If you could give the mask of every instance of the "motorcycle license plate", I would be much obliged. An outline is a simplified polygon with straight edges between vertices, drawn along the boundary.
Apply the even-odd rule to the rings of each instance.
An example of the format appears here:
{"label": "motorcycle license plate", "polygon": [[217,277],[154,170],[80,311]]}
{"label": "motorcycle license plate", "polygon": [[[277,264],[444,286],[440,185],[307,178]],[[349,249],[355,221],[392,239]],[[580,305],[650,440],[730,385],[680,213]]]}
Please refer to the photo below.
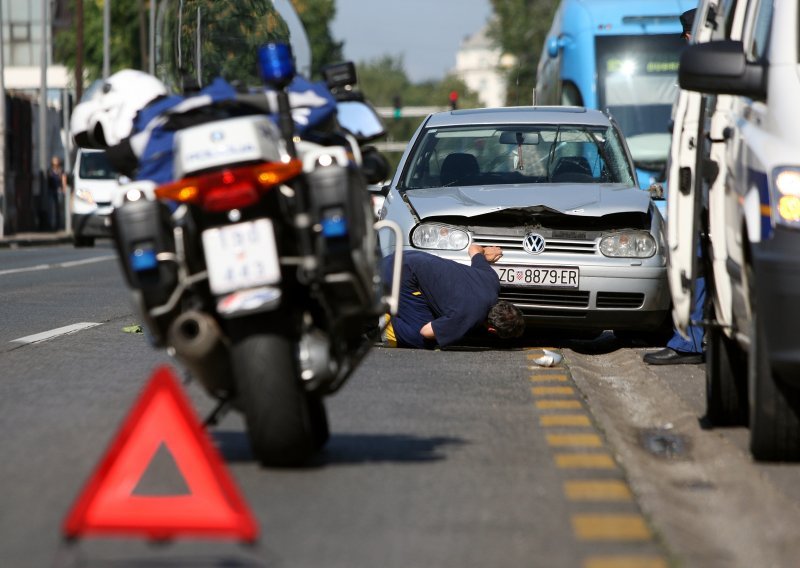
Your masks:
{"label": "motorcycle license plate", "polygon": [[202,238],[211,291],[217,295],[223,294],[242,289],[279,283],[281,278],[274,232],[271,219],[260,219],[256,221],[236,224],[203,231]]}
{"label": "motorcycle license plate", "polygon": [[492,266],[498,276],[502,285],[519,286],[549,287],[578,288],[579,284],[579,267],[519,266]]}

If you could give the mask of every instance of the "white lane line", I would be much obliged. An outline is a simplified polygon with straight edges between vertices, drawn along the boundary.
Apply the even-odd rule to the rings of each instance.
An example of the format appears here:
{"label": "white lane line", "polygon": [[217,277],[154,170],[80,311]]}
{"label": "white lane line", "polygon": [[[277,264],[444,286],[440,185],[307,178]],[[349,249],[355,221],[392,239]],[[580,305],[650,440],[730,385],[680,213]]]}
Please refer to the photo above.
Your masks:
{"label": "white lane line", "polygon": [[48,340],[57,337],[77,332],[86,329],[100,325],[100,323],[88,322],[81,322],[32,335],[16,339],[10,342],[15,343],[30,344]]}
{"label": "white lane line", "polygon": [[66,268],[88,264],[104,261],[116,258],[116,255],[108,255],[106,256],[97,257],[75,261],[67,261],[62,263],[38,265],[23,268],[0,270],[0,276],[21,273],[45,270],[55,268]]}

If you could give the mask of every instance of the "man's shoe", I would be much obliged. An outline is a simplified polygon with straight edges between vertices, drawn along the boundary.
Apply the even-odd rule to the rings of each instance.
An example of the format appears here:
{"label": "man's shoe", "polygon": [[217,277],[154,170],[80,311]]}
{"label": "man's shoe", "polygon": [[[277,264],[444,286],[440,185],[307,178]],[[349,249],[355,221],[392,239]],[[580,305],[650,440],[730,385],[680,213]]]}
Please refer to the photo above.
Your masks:
{"label": "man's shoe", "polygon": [[648,364],[653,365],[695,364],[699,364],[704,362],[704,356],[702,353],[688,352],[679,352],[667,347],[659,351],[648,353],[643,356],[643,361]]}

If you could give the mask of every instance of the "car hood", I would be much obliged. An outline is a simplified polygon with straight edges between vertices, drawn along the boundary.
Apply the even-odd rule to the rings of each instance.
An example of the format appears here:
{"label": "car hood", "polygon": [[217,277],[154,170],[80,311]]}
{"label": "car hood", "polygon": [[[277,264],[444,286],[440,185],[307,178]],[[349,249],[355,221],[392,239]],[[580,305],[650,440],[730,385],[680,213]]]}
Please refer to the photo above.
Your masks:
{"label": "car hood", "polygon": [[507,185],[501,186],[476,186],[418,189],[405,191],[405,196],[420,218],[436,216],[452,216],[473,217],[503,210],[533,207],[544,207],[564,214],[577,216],[598,217],[616,213],[636,212],[647,213],[650,203],[649,193],[638,188],[616,184],[591,185],[583,184],[566,184],[550,185],[541,184],[534,186]]}

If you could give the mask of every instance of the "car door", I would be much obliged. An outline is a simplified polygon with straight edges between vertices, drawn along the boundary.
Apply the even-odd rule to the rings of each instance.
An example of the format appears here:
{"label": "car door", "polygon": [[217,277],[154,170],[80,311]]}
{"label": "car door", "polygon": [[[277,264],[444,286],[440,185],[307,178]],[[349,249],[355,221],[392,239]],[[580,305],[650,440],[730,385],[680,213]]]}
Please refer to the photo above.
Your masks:
{"label": "car door", "polygon": [[[697,174],[698,151],[703,145],[701,124],[704,120],[702,94],[680,90],[674,109],[674,122],[668,167],[667,223],[668,259],[668,278],[673,304],[673,318],[676,328],[685,333],[690,322],[693,286],[697,271],[697,257],[700,207],[702,194],[700,180]],[[717,0],[701,0],[698,6],[692,36],[693,43],[702,43],[710,40],[713,28],[707,24],[708,9],[717,7]]]}
{"label": "car door", "polygon": [[[726,157],[735,143],[733,138],[738,136],[734,127],[742,102],[740,97],[728,95],[708,95],[709,132],[708,137],[710,145],[708,161],[714,167],[716,175],[707,180],[709,184],[708,195],[709,232],[713,237],[710,244],[712,252],[710,260],[714,277],[713,286],[706,288],[714,294],[715,318],[723,330],[732,329],[735,276],[728,274],[730,268],[729,259],[740,262],[742,246],[739,227],[740,223],[730,223],[729,219],[737,219],[738,202],[726,190],[731,163]],[[747,0],[721,0],[717,15],[717,26],[711,40],[741,40],[747,6]]]}

